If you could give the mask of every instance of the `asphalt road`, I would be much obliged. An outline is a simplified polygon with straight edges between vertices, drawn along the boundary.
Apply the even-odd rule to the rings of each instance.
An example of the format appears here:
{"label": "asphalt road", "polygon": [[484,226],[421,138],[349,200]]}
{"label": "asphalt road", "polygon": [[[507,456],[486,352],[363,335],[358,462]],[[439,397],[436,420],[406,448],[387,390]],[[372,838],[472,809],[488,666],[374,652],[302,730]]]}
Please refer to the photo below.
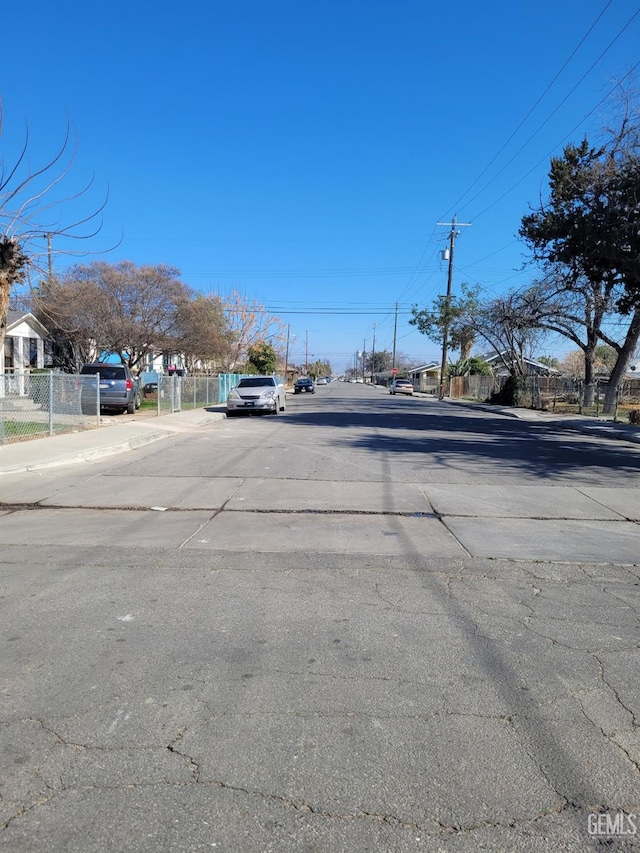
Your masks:
{"label": "asphalt road", "polygon": [[638,615],[640,604],[640,446],[555,431],[548,423],[520,421],[424,399],[392,397],[379,389],[333,383],[311,395],[290,396],[285,415],[228,420],[101,462],[3,476],[0,482],[1,671],[0,764],[0,845],[11,851],[346,851],[572,851],[640,848],[632,829],[640,824],[640,681]]}

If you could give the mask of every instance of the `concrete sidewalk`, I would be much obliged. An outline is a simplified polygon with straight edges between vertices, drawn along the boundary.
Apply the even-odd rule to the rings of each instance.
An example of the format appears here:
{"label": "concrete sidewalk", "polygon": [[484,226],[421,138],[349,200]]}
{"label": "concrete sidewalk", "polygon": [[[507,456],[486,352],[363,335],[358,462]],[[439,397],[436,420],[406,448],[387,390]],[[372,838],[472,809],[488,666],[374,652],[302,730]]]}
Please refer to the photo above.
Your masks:
{"label": "concrete sidewalk", "polygon": [[121,424],[109,420],[99,428],[42,438],[0,446],[0,474],[39,470],[84,461],[91,461],[130,450],[183,433],[194,430],[225,418],[225,406],[212,406],[149,418],[129,421]]}
{"label": "concrete sidewalk", "polygon": [[455,405],[472,409],[485,411],[504,416],[546,425],[561,430],[575,431],[589,436],[640,443],[640,428],[632,424],[615,421],[611,418],[598,418],[576,415],[559,415],[552,412],[523,408],[497,406],[469,401],[446,398],[445,402]]}

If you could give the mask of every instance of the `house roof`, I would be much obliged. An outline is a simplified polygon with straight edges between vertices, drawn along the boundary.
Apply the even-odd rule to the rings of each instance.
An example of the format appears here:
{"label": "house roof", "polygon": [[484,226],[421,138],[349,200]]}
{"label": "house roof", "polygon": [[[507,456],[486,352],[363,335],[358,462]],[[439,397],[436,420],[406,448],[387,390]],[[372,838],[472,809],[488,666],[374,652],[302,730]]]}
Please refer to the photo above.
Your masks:
{"label": "house roof", "polygon": [[10,331],[22,323],[29,325],[41,338],[45,338],[49,337],[49,333],[45,326],[30,312],[10,311],[6,313],[6,334],[10,335]]}
{"label": "house roof", "polygon": [[640,358],[632,359],[627,368],[626,377],[632,378],[636,378],[640,379]]}
{"label": "house roof", "polygon": [[[525,356],[523,359],[524,363],[551,374],[558,374],[560,371],[544,363]],[[494,364],[496,361],[500,361],[502,355],[506,355],[506,350],[501,353],[494,351],[481,357],[484,361],[490,364]]]}
{"label": "house roof", "polygon": [[436,371],[440,370],[441,365],[434,361],[428,363],[414,367],[409,368],[407,372],[412,373],[423,373]]}

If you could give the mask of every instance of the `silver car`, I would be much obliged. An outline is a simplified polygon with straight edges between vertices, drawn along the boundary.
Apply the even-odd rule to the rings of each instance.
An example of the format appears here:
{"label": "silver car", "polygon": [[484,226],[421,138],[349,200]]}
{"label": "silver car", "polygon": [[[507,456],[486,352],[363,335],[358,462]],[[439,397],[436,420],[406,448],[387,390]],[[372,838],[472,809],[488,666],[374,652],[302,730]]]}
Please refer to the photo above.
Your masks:
{"label": "silver car", "polygon": [[249,414],[253,412],[269,412],[277,415],[281,411],[285,411],[286,407],[285,389],[281,380],[276,376],[249,376],[241,379],[238,383],[229,393],[227,399],[227,418],[244,413]]}

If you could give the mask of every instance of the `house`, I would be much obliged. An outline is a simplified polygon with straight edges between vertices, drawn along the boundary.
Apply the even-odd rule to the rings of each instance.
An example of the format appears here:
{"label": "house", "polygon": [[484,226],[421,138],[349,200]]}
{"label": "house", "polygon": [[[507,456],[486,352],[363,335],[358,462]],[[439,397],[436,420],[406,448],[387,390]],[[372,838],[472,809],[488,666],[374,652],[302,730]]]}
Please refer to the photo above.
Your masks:
{"label": "house", "polygon": [[[429,392],[438,387],[440,371],[440,365],[435,362],[428,362],[430,363],[406,369],[398,369],[397,375],[411,380],[415,390]],[[396,375],[392,370],[387,370],[376,373],[374,379],[375,384],[388,385],[392,382]]]}
{"label": "house", "polygon": [[[552,376],[559,375],[560,371],[544,363],[531,358],[523,357],[523,360],[527,375],[532,376],[536,375],[541,376]],[[496,377],[505,376],[509,375],[509,371],[502,359],[506,352],[501,353],[493,352],[480,357],[491,366]]]}
{"label": "house", "polygon": [[19,376],[24,376],[34,369],[48,367],[52,365],[50,340],[48,331],[33,314],[28,312],[8,311],[6,318],[6,334],[4,346],[0,348],[0,374],[4,373]]}
{"label": "house", "polygon": [[423,365],[413,367],[406,371],[408,377],[413,383],[415,389],[427,393],[434,393],[439,388],[441,364],[432,361]]}
{"label": "house", "polygon": [[625,379],[636,379],[640,380],[640,358],[636,358],[631,360],[627,368],[625,375]]}

